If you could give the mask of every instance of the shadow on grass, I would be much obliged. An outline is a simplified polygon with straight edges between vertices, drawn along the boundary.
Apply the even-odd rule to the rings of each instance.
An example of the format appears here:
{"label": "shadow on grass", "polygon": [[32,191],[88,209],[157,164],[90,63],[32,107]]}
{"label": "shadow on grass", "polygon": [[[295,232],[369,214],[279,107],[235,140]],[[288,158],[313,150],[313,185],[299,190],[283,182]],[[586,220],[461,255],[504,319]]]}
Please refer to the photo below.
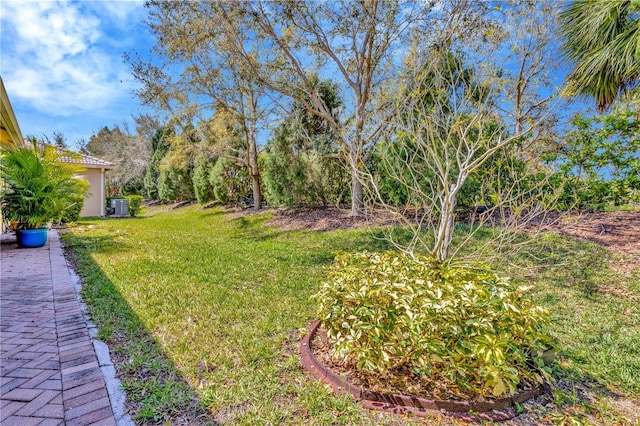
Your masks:
{"label": "shadow on grass", "polygon": [[[117,241],[114,236],[82,236],[82,243],[83,249],[91,253],[110,254],[120,253],[133,247],[123,241]],[[67,237],[65,234],[65,243],[67,243]]]}
{"label": "shadow on grass", "polygon": [[[315,230],[303,228],[299,229],[282,229],[276,226],[266,224],[272,219],[269,215],[259,213],[230,219],[229,223],[236,227],[233,238],[239,240],[259,243],[296,236],[300,239],[304,239],[310,235],[322,234],[329,243],[339,247],[344,251],[384,251],[394,249],[393,245],[386,237],[386,231],[379,228],[368,228],[364,227],[351,229],[339,229]],[[394,237],[404,242],[410,239],[410,234],[403,231],[394,232]],[[337,235],[349,232],[350,238],[345,240]],[[318,263],[325,264],[325,258]]]}
{"label": "shadow on grass", "polygon": [[601,383],[595,378],[587,374],[578,372],[556,365],[554,371],[554,378],[556,379],[555,388],[560,391],[570,391],[574,392],[584,401],[592,402],[594,396],[606,397],[618,400],[624,396],[620,393],[612,390]]}
{"label": "shadow on grass", "polygon": [[580,291],[584,298],[592,302],[597,302],[607,285],[606,281],[610,276],[604,272],[610,270],[611,253],[594,243],[579,241],[553,234],[544,234],[533,255],[536,262],[540,265],[550,265],[550,269],[555,271],[554,279],[557,285],[576,289]]}
{"label": "shadow on grass", "polygon": [[[189,387],[149,332],[98,266],[91,259],[91,253],[110,253],[133,249],[124,245],[118,246],[117,236],[105,237],[89,237],[81,235],[67,242],[78,256],[78,271],[84,278],[86,285],[83,296],[92,307],[92,313],[101,327],[101,337],[109,341],[117,357],[130,399],[135,401],[138,419],[146,423],[202,423],[214,421],[198,401],[196,391]],[[287,231],[265,226],[266,217],[235,218],[220,226],[231,227],[230,239],[260,243],[280,239],[299,248],[269,251],[271,244],[261,247],[269,257],[282,257],[283,262],[290,261],[293,255],[288,251],[294,251],[298,263],[304,266],[329,265],[333,260],[332,247],[339,247],[344,251],[385,251],[393,248],[382,230],[325,232],[322,239],[314,238],[315,231]],[[545,272],[550,289],[547,294],[555,298],[549,305],[562,309],[568,304],[562,291],[550,290],[567,288],[578,290],[575,298],[578,302],[598,300],[602,293],[598,291],[604,278],[599,269],[606,264],[606,258],[584,246],[565,241],[559,242],[551,239],[538,247],[542,257],[527,259],[534,267],[546,263],[566,262],[568,266]],[[599,395],[619,396],[608,391],[605,378],[599,383],[581,366],[569,374],[560,372],[562,386],[558,390],[569,394],[571,389],[593,389],[592,394],[586,392],[582,401],[589,403]],[[572,320],[568,326],[561,326],[560,331],[567,331],[569,327],[577,327],[581,319]],[[300,250],[300,243],[310,245],[310,250]],[[209,216],[222,216],[224,212],[212,211]],[[400,233],[397,238],[406,238],[410,235]],[[584,331],[586,335],[593,336],[594,332]]]}
{"label": "shadow on grass", "polygon": [[88,306],[91,317],[98,327],[98,337],[108,343],[117,372],[127,395],[127,401],[133,418],[138,422],[146,424],[175,424],[214,425],[215,421],[210,412],[205,408],[196,392],[190,387],[177,371],[175,366],[123,297],[97,264],[92,259],[92,253],[106,253],[122,251],[122,247],[112,237],[95,237],[77,236],[69,232],[64,232],[61,237],[65,244],[65,254],[83,282],[82,297]]}
{"label": "shadow on grass", "polygon": [[202,214],[201,218],[210,218],[215,217],[222,216],[226,214],[226,212],[218,208],[212,208],[214,207],[205,209],[209,211],[206,213]]}
{"label": "shadow on grass", "polygon": [[548,418],[555,417],[555,424],[605,424],[628,425],[637,424],[640,419],[640,402],[619,392],[612,390],[587,374],[572,371],[557,367],[555,370],[552,390],[549,399],[554,403],[549,406],[545,405],[547,409],[546,413]]}
{"label": "shadow on grass", "polygon": [[230,223],[237,228],[234,234],[234,238],[240,240],[258,242],[265,242],[279,237],[285,235],[286,231],[282,231],[265,225],[269,217],[263,214],[257,214],[259,215],[243,216],[231,219]]}

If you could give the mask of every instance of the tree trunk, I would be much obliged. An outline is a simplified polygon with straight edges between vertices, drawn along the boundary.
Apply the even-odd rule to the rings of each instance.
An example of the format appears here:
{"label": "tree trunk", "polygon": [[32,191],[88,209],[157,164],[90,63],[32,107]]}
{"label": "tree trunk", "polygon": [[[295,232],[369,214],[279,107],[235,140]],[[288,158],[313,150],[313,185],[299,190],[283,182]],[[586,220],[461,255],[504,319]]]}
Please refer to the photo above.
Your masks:
{"label": "tree trunk", "polygon": [[254,206],[254,211],[258,211],[262,209],[262,203],[260,183],[260,176],[258,164],[258,153],[255,132],[251,131],[251,133],[249,136],[249,169],[252,180],[252,187]]}
{"label": "tree trunk", "polygon": [[449,249],[453,238],[454,224],[454,213],[456,205],[456,186],[455,184],[451,186],[449,193],[444,194],[443,198],[444,198],[441,208],[441,213],[435,242],[434,243],[434,256],[439,263],[444,263],[448,257],[449,253]]}
{"label": "tree trunk", "polygon": [[437,247],[437,251],[435,255],[436,259],[439,263],[444,263],[448,257],[449,253],[449,248],[451,244],[453,236],[454,222],[454,216],[452,211],[443,211],[440,220],[440,234],[442,238]]}
{"label": "tree trunk", "polygon": [[257,211],[261,210],[262,206],[261,192],[260,183],[260,179],[259,174],[253,175],[252,173],[252,183],[253,197],[254,205],[253,210]]}
{"label": "tree trunk", "polygon": [[357,217],[361,217],[365,215],[364,207],[363,192],[363,187],[356,164],[351,164],[352,172],[352,180],[351,203],[351,216]]}

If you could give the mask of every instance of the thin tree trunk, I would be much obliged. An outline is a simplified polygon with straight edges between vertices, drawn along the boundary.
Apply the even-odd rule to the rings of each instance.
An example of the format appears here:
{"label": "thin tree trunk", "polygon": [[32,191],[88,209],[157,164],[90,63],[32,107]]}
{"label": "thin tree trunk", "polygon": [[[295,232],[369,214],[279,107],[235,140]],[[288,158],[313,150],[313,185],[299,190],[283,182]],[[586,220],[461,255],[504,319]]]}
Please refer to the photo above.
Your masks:
{"label": "thin tree trunk", "polygon": [[454,224],[454,213],[456,205],[456,186],[455,184],[451,186],[449,193],[444,195],[444,201],[441,210],[441,214],[435,244],[434,244],[436,260],[441,263],[445,262],[449,254],[449,249],[453,238]]}
{"label": "thin tree trunk", "polygon": [[254,205],[253,210],[258,211],[262,209],[262,202],[261,195],[260,182],[259,175],[252,175],[252,185]]}
{"label": "thin tree trunk", "polygon": [[249,165],[250,173],[252,180],[252,188],[254,205],[253,210],[258,211],[262,209],[262,202],[260,182],[260,174],[258,164],[258,153],[256,140],[255,133],[251,131],[249,143]]}
{"label": "thin tree trunk", "polygon": [[364,216],[364,210],[363,189],[362,182],[360,178],[359,173],[355,164],[352,164],[352,180],[351,203],[351,216],[358,217]]}

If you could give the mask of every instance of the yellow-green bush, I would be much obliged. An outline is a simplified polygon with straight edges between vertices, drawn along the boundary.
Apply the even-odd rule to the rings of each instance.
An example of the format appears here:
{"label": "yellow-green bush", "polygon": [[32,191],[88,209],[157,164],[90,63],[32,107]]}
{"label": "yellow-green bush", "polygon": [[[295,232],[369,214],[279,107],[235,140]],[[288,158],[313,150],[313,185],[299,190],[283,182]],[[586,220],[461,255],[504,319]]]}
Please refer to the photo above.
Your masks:
{"label": "yellow-green bush", "polygon": [[336,355],[355,364],[361,370],[383,374],[393,369],[408,368],[425,380],[434,380],[466,393],[497,396],[511,395],[522,380],[540,383],[548,376],[540,356],[551,344],[550,338],[542,331],[548,322],[548,310],[533,304],[526,296],[527,288],[513,285],[509,280],[483,268],[438,266],[428,258],[386,252],[381,253],[339,254],[319,292],[312,297],[319,302],[319,314],[334,345]]}

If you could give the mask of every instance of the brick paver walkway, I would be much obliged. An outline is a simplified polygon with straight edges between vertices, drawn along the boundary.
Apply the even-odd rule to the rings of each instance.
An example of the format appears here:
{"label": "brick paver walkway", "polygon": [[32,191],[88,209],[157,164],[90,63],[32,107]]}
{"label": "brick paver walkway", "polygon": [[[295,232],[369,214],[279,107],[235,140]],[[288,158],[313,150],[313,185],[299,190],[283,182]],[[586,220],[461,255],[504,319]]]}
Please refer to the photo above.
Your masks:
{"label": "brick paver walkway", "polygon": [[57,231],[50,231],[47,246],[35,249],[19,249],[16,244],[1,244],[0,325],[0,422],[2,426],[21,425],[116,425],[107,390],[70,275],[62,253]]}

